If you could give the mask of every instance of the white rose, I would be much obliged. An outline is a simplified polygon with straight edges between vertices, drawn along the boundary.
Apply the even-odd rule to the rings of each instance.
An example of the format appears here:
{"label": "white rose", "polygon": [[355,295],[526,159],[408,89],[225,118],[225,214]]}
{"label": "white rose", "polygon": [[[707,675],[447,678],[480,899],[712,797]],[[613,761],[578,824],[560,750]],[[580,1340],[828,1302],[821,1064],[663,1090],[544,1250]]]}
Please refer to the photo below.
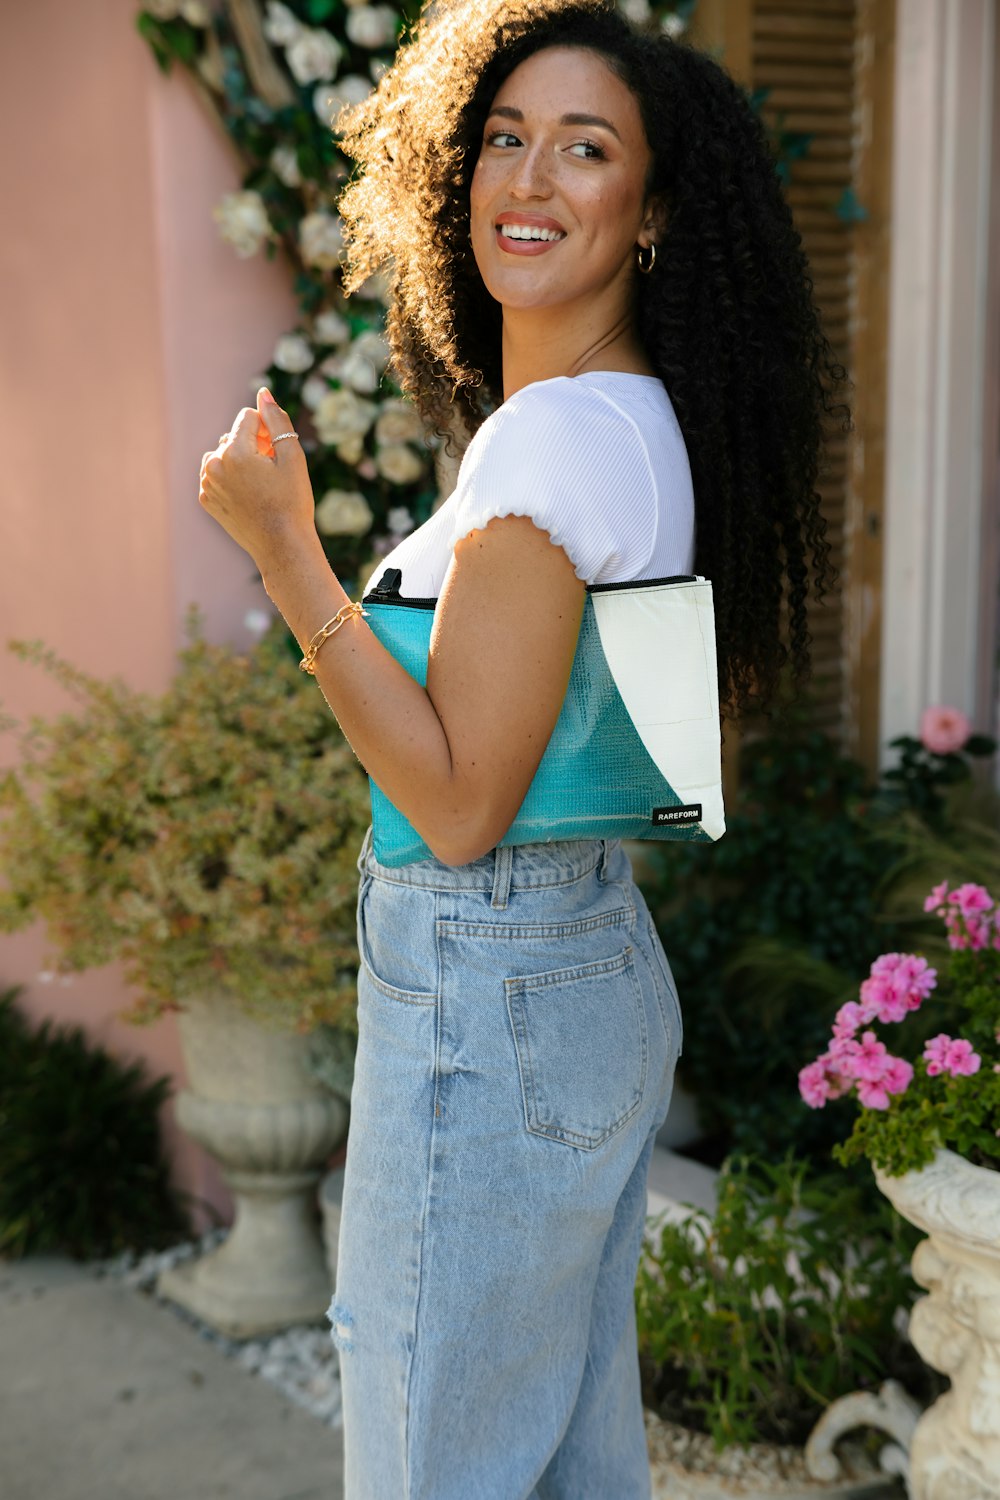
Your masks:
{"label": "white rose", "polygon": [[300,187],[302,180],[298,162],[296,147],[289,144],[278,144],[272,151],[269,158],[269,164],[273,172],[285,186],[292,188]]}
{"label": "white rose", "polygon": [[301,252],[306,263],[321,269],[333,269],[340,263],[343,250],[343,235],[339,217],[320,211],[305,215],[299,223],[299,239]]}
{"label": "white rose", "polygon": [[308,377],[302,384],[300,395],[303,402],[309,410],[314,412],[331,390],[327,380],[317,374]]}
{"label": "white rose", "polygon": [[311,368],[315,359],[314,352],[305,336],[297,333],[284,334],[277,342],[272,357],[272,363],[280,369],[293,374],[302,373]]}
{"label": "white rose", "polygon": [[268,612],[262,609],[252,608],[245,613],[243,621],[244,627],[253,635],[258,637],[267,632],[276,617],[273,612]]}
{"label": "white rose", "polygon": [[373,80],[374,84],[378,84],[382,77],[388,69],[389,64],[385,59],[377,58],[373,58],[369,64],[369,72]]}
{"label": "white rose", "polygon": [[376,443],[384,446],[410,442],[419,443],[423,441],[424,435],[422,422],[416,410],[404,401],[389,401],[382,404],[375,428]]}
{"label": "white rose", "polygon": [[342,45],[326,30],[315,28],[303,28],[286,50],[286,62],[296,81],[302,86],[334,79],[343,53]]}
{"label": "white rose", "polygon": [[263,28],[266,39],[274,45],[288,46],[294,42],[303,28],[300,22],[290,9],[278,0],[268,0]]}
{"label": "white rose", "polygon": [[386,270],[378,270],[366,279],[358,289],[356,295],[360,298],[379,301],[384,305],[388,305],[390,293],[390,276]]}
{"label": "white rose", "polygon": [[160,21],[169,21],[176,18],[180,10],[179,0],[145,0],[143,8]]}
{"label": "white rose", "polygon": [[391,444],[378,449],[375,460],[378,472],[391,483],[401,485],[411,483],[420,477],[423,472],[423,464],[417,454],[405,444]]}
{"label": "white rose", "polygon": [[353,466],[358,464],[364,453],[364,439],[361,435],[355,434],[338,444],[335,451],[338,457],[346,464]]}
{"label": "white rose", "polygon": [[363,494],[356,491],[334,490],[326,492],[316,506],[315,521],[318,530],[325,535],[362,535],[370,528],[374,516]]}
{"label": "white rose", "polygon": [[206,28],[211,25],[211,13],[209,7],[201,0],[182,0],[180,7],[180,13],[183,19],[193,27]]}
{"label": "white rose", "polygon": [[370,429],[378,410],[375,403],[364,401],[351,390],[329,390],[314,411],[314,425],[322,442],[334,446],[354,435],[364,435]]}
{"label": "white rose", "polygon": [[680,37],[686,31],[686,22],[683,17],[675,13],[672,13],[663,18],[662,25],[662,30],[669,36],[675,39]]}
{"label": "white rose", "polygon": [[346,34],[354,45],[372,50],[394,43],[400,14],[395,8],[387,5],[375,5],[361,4],[348,9],[345,25]]}
{"label": "white rose", "polygon": [[343,355],[340,363],[339,378],[361,394],[370,394],[377,390],[380,379],[389,358],[389,347],[386,339],[374,330],[366,330],[357,336]]}
{"label": "white rose", "polygon": [[389,532],[395,537],[400,537],[406,535],[414,528],[415,522],[413,516],[406,507],[400,506],[392,508],[388,511],[386,519]]}
{"label": "white rose", "polygon": [[238,257],[247,258],[256,253],[264,241],[273,234],[263,200],[255,190],[244,190],[224,195],[213,211],[222,238],[233,247]]}
{"label": "white rose", "polygon": [[361,75],[347,75],[332,84],[322,84],[313,91],[313,107],[318,118],[325,127],[332,128],[334,122],[342,109],[359,104],[372,93],[372,83]]}
{"label": "white rose", "polygon": [[346,318],[337,309],[326,308],[314,318],[313,326],[314,337],[318,343],[337,346],[346,342],[350,336],[350,326]]}

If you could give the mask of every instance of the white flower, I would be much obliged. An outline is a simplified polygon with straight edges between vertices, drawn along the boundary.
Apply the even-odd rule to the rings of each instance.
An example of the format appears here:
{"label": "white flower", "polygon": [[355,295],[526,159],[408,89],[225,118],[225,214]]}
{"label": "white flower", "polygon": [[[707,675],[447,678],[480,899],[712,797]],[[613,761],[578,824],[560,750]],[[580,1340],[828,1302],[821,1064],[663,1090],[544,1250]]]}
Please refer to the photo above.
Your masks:
{"label": "white flower", "polygon": [[382,269],[372,273],[362,284],[358,289],[356,295],[361,298],[380,301],[384,305],[388,305],[390,293],[390,277],[388,271]]}
{"label": "white flower", "polygon": [[405,536],[414,528],[415,522],[411,512],[405,507],[399,506],[389,509],[386,518],[388,529],[393,537]]}
{"label": "white flower", "polygon": [[388,5],[376,5],[360,4],[349,9],[346,17],[345,28],[349,40],[355,45],[373,50],[395,42],[400,12]]}
{"label": "white flower", "polygon": [[238,257],[247,258],[255,254],[264,242],[273,233],[263,200],[258,192],[251,190],[244,190],[224,195],[213,211],[222,238],[233,247]]}
{"label": "white flower", "polygon": [[204,0],[182,0],[180,7],[180,15],[189,25],[199,28],[208,28],[211,23],[211,12]]}
{"label": "white flower", "polygon": [[347,75],[333,84],[323,84],[315,89],[313,95],[313,107],[318,118],[325,127],[332,128],[334,121],[342,109],[361,103],[372,92],[372,83],[361,75]]}
{"label": "white flower", "polygon": [[379,58],[373,58],[369,64],[369,72],[372,78],[373,82],[377,85],[384,74],[388,69],[389,64],[385,59]]}
{"label": "white flower", "polygon": [[351,390],[329,390],[314,411],[314,423],[318,435],[323,443],[334,446],[357,434],[363,436],[370,428],[377,413],[377,406],[373,402],[364,401]]}
{"label": "white flower", "polygon": [[179,0],[145,0],[143,8],[160,21],[168,21],[176,18],[180,10]]}
{"label": "white flower", "polygon": [[618,8],[628,21],[637,25],[641,25],[649,20],[651,13],[650,0],[618,0]]}
{"label": "white flower", "polygon": [[662,30],[669,36],[675,39],[680,37],[686,31],[686,22],[683,17],[675,13],[671,13],[664,17],[662,24]]}
{"label": "white flower", "polygon": [[254,608],[247,611],[243,620],[244,627],[253,635],[258,637],[263,635],[269,628],[274,618],[274,614],[261,609]]}
{"label": "white flower", "polygon": [[375,429],[376,442],[383,446],[409,442],[420,444],[423,440],[423,424],[416,410],[408,403],[398,400],[384,402],[381,406]]}
{"label": "white flower", "polygon": [[289,144],[278,144],[272,151],[269,158],[269,164],[272,170],[282,183],[289,188],[295,188],[300,186],[302,181],[301,174],[298,164],[297,152],[295,147]]}
{"label": "white flower", "polygon": [[401,485],[411,483],[420,477],[423,472],[423,465],[417,454],[409,447],[404,444],[391,444],[378,449],[375,460],[378,472],[392,483]]}
{"label": "white flower", "polygon": [[334,308],[327,308],[316,316],[313,323],[313,334],[317,343],[337,346],[347,341],[350,336],[350,326],[346,318]]}
{"label": "white flower", "polygon": [[299,241],[303,259],[309,264],[321,269],[332,269],[339,265],[343,250],[343,235],[339,217],[319,211],[305,215],[299,223]]}
{"label": "white flower", "polygon": [[364,453],[364,438],[358,434],[354,434],[336,446],[336,454],[344,463],[353,466],[358,464]]}
{"label": "white flower", "polygon": [[300,395],[303,402],[310,411],[314,411],[329,393],[331,389],[326,379],[317,373],[308,377],[302,384]]}
{"label": "white flower", "polygon": [[303,86],[334,79],[344,51],[341,45],[327,30],[315,28],[303,28],[286,50],[286,62],[296,81]]}
{"label": "white flower", "polygon": [[326,535],[362,535],[369,529],[374,518],[370,507],[363,494],[357,491],[346,491],[333,489],[325,493],[316,506],[315,519],[317,530]]}
{"label": "white flower", "polygon": [[288,46],[294,42],[303,28],[300,22],[290,9],[278,0],[268,0],[263,28],[266,39],[274,45]]}
{"label": "white flower", "polygon": [[218,47],[203,51],[196,61],[197,72],[205,83],[213,90],[220,93],[224,91],[225,67],[221,51]]}
{"label": "white flower", "polygon": [[298,374],[310,369],[315,361],[315,354],[308,340],[300,333],[288,333],[278,339],[272,358],[272,363],[280,369],[289,373]]}

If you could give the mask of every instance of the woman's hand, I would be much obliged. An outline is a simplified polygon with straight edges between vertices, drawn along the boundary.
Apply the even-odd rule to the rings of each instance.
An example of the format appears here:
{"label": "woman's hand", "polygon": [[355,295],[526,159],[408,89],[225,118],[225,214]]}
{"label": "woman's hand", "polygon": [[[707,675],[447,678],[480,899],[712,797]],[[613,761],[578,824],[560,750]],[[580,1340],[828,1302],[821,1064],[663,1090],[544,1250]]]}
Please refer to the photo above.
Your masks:
{"label": "woman's hand", "polygon": [[263,573],[273,557],[282,555],[299,545],[315,545],[314,499],[304,454],[296,437],[273,443],[271,439],[294,428],[288,416],[274,401],[265,387],[258,392],[257,408],[244,408],[216,449],[203,455],[201,464],[199,500],[203,508],[249,553]]}

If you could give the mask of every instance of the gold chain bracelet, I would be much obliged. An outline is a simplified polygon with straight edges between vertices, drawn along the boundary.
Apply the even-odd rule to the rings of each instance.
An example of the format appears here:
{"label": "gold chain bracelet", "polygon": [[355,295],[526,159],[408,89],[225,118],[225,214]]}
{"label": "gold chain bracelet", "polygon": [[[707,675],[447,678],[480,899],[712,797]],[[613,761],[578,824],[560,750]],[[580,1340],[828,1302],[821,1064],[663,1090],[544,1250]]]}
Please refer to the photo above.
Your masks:
{"label": "gold chain bracelet", "polygon": [[360,602],[349,602],[342,607],[310,640],[306,648],[305,654],[299,663],[300,670],[311,675],[315,675],[314,665],[317,653],[326,640],[335,633],[351,618],[357,616],[367,617],[367,613]]}

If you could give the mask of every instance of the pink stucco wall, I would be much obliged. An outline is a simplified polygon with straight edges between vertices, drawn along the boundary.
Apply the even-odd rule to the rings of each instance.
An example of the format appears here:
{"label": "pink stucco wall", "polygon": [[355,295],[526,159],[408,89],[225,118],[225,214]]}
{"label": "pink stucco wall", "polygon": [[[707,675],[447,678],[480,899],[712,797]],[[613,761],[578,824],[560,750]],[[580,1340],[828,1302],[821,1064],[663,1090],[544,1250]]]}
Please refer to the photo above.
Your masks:
{"label": "pink stucco wall", "polygon": [[[0,166],[5,225],[0,241],[0,399],[4,437],[0,524],[0,639],[38,636],[90,672],[121,675],[134,686],[155,689],[167,682],[187,605],[200,604],[210,638],[246,645],[245,612],[265,601],[249,561],[201,512],[196,502],[199,457],[251,397],[248,382],[268,361],[275,337],[294,322],[295,310],[283,266],[258,259],[240,262],[218,238],[210,211],[221,194],[239,185],[236,162],[180,73],[163,79],[134,27],[134,0],[88,0],[86,6],[36,0],[6,13],[0,61],[0,114],[5,145]],[[129,997],[114,969],[46,983],[42,935],[35,931],[0,939],[0,985],[19,983],[28,1011],[81,1023],[111,1049],[182,1081],[175,1023],[169,1018],[139,1030],[116,1019]],[[211,1160],[176,1129],[168,1106],[165,1127],[177,1183],[227,1213],[229,1198]],[[61,707],[59,690],[0,651],[0,696],[4,709],[18,717]],[[0,763],[10,763],[12,747],[0,737]]]}

